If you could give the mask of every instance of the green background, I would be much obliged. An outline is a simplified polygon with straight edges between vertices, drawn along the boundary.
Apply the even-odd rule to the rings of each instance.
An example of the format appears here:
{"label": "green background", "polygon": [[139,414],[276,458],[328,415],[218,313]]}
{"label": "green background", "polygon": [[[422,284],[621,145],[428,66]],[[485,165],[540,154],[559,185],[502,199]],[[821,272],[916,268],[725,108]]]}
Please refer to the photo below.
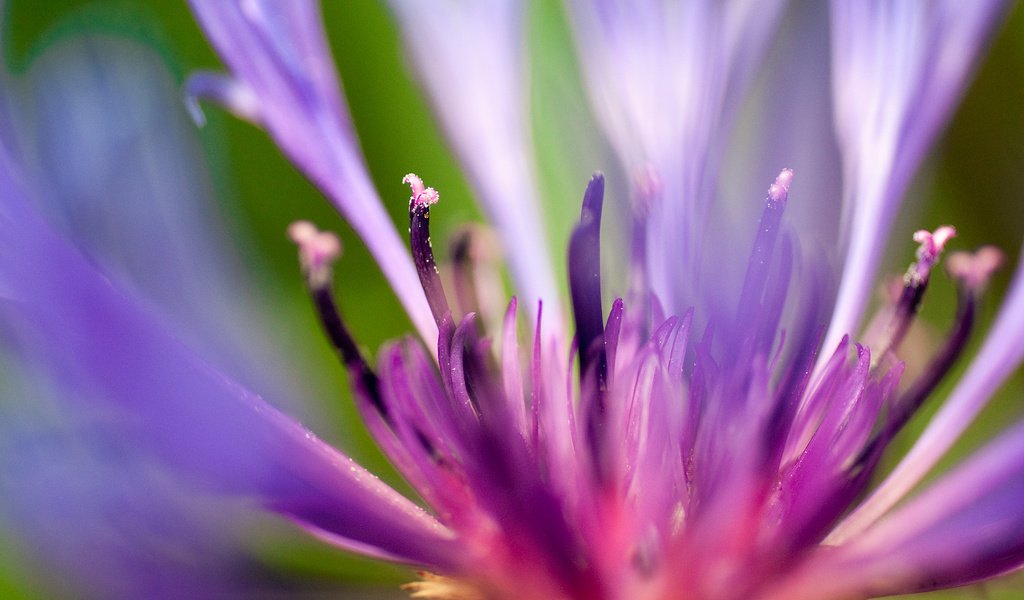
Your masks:
{"label": "green background", "polygon": [[[336,272],[344,310],[358,339],[370,350],[409,331],[409,324],[365,250],[324,198],[281,154],[262,131],[207,105],[208,125],[198,132],[219,198],[226,226],[258,293],[255,300],[279,342],[300,367],[311,398],[322,399],[302,416],[311,428],[401,489],[407,489],[374,448],[352,410],[343,373],[320,335],[301,285],[293,250],[282,233],[292,220],[309,219],[342,235],[346,250]],[[1007,251],[1015,265],[1024,229],[1024,30],[1024,11],[1015,9],[956,116],[912,189],[910,207],[893,231],[953,222],[959,229],[961,248],[993,243]],[[327,0],[322,11],[370,172],[396,223],[404,222],[408,191],[400,182],[402,175],[413,170],[442,192],[443,202],[432,214],[435,239],[444,239],[460,222],[481,220],[466,183],[407,68],[390,15],[380,2]],[[179,82],[194,68],[218,68],[218,60],[202,36],[184,2],[160,0],[9,0],[5,50],[9,69],[17,75],[34,55],[63,36],[98,32],[135,39],[155,47]],[[548,60],[533,69],[534,131],[545,198],[572,198],[573,202],[549,202],[552,248],[563,249],[579,188],[603,150],[572,154],[569,142],[554,134],[552,125],[564,115],[542,109],[557,95],[562,105],[584,106],[578,79],[560,77],[573,72],[571,44],[557,3],[538,0],[531,5],[531,45]],[[250,542],[254,559],[297,590],[329,590],[344,598],[337,585],[392,586],[410,576],[403,570],[344,555],[314,542],[273,521],[254,525]],[[1024,382],[1019,373],[970,431],[951,461],[1020,413]],[[14,546],[0,549],[0,597],[37,597]],[[953,291],[944,277],[933,286],[923,316],[942,329],[952,313]],[[887,267],[897,273],[905,267],[914,248],[908,240],[890,244]],[[1019,598],[1024,588],[1013,581],[990,584],[991,598]],[[991,297],[1000,298],[1007,286],[1007,269],[993,285]],[[980,591],[972,588],[929,597],[975,597]],[[986,304],[982,325],[992,318],[995,302]],[[918,430],[933,406],[910,428]],[[585,117],[575,126],[589,126]]]}

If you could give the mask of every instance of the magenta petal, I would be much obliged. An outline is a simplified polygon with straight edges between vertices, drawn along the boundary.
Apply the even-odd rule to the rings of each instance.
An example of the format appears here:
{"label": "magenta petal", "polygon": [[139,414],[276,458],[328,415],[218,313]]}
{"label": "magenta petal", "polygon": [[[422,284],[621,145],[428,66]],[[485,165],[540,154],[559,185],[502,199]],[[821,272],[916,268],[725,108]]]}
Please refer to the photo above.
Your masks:
{"label": "magenta petal", "polygon": [[838,543],[856,535],[881,517],[917,485],[952,446],[985,405],[1002,383],[1018,368],[1024,358],[1024,322],[1020,317],[1024,304],[1024,263],[1018,266],[1013,284],[985,341],[971,365],[949,397],[907,454],[901,460],[892,472],[857,509],[853,511],[831,536]]}
{"label": "magenta petal", "polygon": [[[82,395],[65,398],[69,416],[98,410],[123,412],[124,428],[164,461],[215,490],[246,496],[358,547],[373,547],[377,553],[408,562],[438,565],[449,565],[449,533],[426,513],[251,392],[212,368],[131,300],[44,225],[26,204],[7,157],[0,153],[0,188],[3,192],[0,220],[0,291],[6,340],[28,357],[46,365],[67,389],[83,390]],[[82,398],[100,398],[107,406],[81,405]]]}
{"label": "magenta petal", "polygon": [[847,574],[834,578],[832,584],[872,595],[886,595],[962,585],[1000,574],[1024,563],[1024,513],[1021,509],[1021,500],[1024,496],[1024,423],[1020,423],[978,452],[959,467],[859,537],[836,549],[835,555],[822,560],[829,572]]}

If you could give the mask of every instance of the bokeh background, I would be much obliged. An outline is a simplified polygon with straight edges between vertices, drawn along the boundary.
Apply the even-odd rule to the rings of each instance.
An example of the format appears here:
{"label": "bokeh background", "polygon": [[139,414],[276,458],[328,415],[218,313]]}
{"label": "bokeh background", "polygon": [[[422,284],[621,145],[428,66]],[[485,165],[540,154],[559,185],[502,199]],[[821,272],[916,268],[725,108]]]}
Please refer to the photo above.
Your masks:
{"label": "bokeh background", "polygon": [[[364,248],[322,195],[286,160],[261,130],[206,105],[207,126],[196,130],[185,114],[179,86],[190,71],[220,66],[183,2],[158,0],[7,0],[3,23],[4,63],[15,93],[34,93],[19,87],[41,64],[58,71],[64,61],[105,73],[113,55],[120,75],[137,73],[149,92],[129,98],[146,106],[139,119],[153,144],[171,144],[178,161],[175,188],[197,196],[215,216],[212,228],[250,292],[244,318],[259,318],[266,343],[291,377],[290,410],[312,429],[398,488],[411,493],[376,450],[353,411],[343,372],[319,331],[301,284],[293,248],[283,233],[290,222],[304,218],[341,234],[346,250],[335,274],[343,308],[358,339],[370,350],[410,331],[409,324]],[[902,272],[913,253],[910,231],[952,222],[960,231],[960,249],[991,243],[1005,250],[1015,265],[1024,233],[1024,12],[1017,6],[993,45],[959,111],[917,179],[888,246],[887,271]],[[395,221],[403,229],[408,193],[400,178],[413,170],[442,193],[442,203],[432,214],[435,245],[465,221],[482,221],[467,185],[410,73],[391,18],[383,2],[326,0],[322,11],[370,172]],[[558,2],[534,0],[530,9],[531,89],[534,133],[552,248],[563,249],[584,181],[595,167],[615,171],[610,154],[597,137],[575,70],[572,45]],[[407,570],[353,557],[322,545],[272,518],[250,515],[232,529],[231,540],[266,597],[400,597],[395,585],[411,578]],[[0,525],[0,576],[1,598],[46,598],[55,593],[77,596],[76,583],[33,553],[31,545]],[[1019,374],[994,401],[945,463],[946,467],[1023,412],[1024,378]],[[943,331],[953,312],[954,294],[943,275],[932,286],[923,314],[928,326]],[[981,589],[956,590],[934,598],[1024,598],[1024,580],[1012,577]],[[995,281],[980,323],[984,329],[1007,285],[1007,270]],[[38,98],[37,127],[50,121],[48,110],[72,110],[74,93],[64,90],[70,99],[50,105]],[[905,446],[934,408],[932,404],[899,443]],[[173,220],[173,201],[159,207]]]}

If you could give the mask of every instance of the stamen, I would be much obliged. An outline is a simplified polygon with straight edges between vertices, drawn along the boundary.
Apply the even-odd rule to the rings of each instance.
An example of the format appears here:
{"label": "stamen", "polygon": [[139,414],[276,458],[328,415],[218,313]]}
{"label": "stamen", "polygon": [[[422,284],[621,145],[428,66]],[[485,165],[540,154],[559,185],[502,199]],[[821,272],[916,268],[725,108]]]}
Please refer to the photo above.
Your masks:
{"label": "stamen", "polygon": [[580,221],[573,233],[569,243],[568,254],[569,263],[568,270],[580,361],[580,376],[584,376],[593,366],[598,377],[599,389],[604,387],[606,372],[606,356],[603,348],[597,346],[603,343],[603,313],[601,301],[600,260],[600,226],[604,188],[603,174],[595,173],[588,185],[583,202]]}
{"label": "stamen", "polygon": [[439,194],[432,188],[425,187],[421,179],[414,174],[408,174],[403,179],[403,183],[409,184],[412,191],[409,206],[410,228],[410,245],[420,281],[432,313],[438,325],[450,311],[432,249],[429,228],[430,206],[438,202]]}
{"label": "stamen", "polygon": [[974,253],[956,252],[947,259],[946,269],[958,282],[958,304],[953,326],[940,350],[930,361],[922,374],[914,383],[896,402],[888,433],[894,436],[905,425],[939,384],[961,355],[972,333],[979,298],[990,278],[1003,262],[1003,253],[994,247],[983,247]]}
{"label": "stamen", "polygon": [[391,424],[387,408],[381,395],[379,379],[369,366],[344,323],[338,310],[331,288],[333,262],[341,255],[341,245],[337,236],[330,232],[321,232],[311,222],[297,221],[288,227],[288,236],[298,245],[300,264],[306,277],[309,291],[321,323],[331,343],[339,353],[351,377],[356,398],[370,403],[379,413],[386,423]]}
{"label": "stamen", "polygon": [[300,265],[310,287],[316,289],[321,288],[329,284],[332,276],[331,265],[341,254],[341,243],[337,236],[330,232],[321,232],[311,223],[307,221],[296,221],[289,226],[287,231],[290,239],[298,246]]}
{"label": "stamen", "polygon": [[648,164],[634,172],[633,185],[632,225],[630,235],[630,259],[629,280],[630,302],[641,306],[649,293],[649,281],[647,253],[647,226],[652,206],[659,202],[664,190],[664,184],[658,172],[653,165]]}
{"label": "stamen", "polygon": [[769,189],[749,261],[737,310],[738,322],[745,323],[759,313],[765,286],[770,270],[771,260],[780,228],[781,221],[788,198],[789,189],[793,180],[793,170],[783,169]]}
{"label": "stamen", "polygon": [[914,233],[913,239],[920,244],[916,254],[917,260],[910,265],[903,279],[903,290],[894,308],[893,315],[886,332],[875,349],[876,360],[880,360],[886,353],[898,347],[906,335],[913,320],[919,309],[929,282],[931,270],[937,264],[946,244],[957,234],[952,226],[941,226],[932,233],[922,229]]}
{"label": "stamen", "polygon": [[479,302],[473,283],[473,273],[475,261],[473,256],[474,252],[475,236],[471,228],[466,227],[458,230],[452,234],[449,246],[449,260],[452,267],[452,279],[455,290],[455,299],[461,313],[477,312],[479,308]]}
{"label": "stamen", "polygon": [[634,193],[633,215],[636,220],[646,221],[650,213],[652,203],[662,196],[664,185],[658,172],[653,165],[648,164],[636,170],[633,175]]}
{"label": "stamen", "polygon": [[421,581],[404,584],[400,588],[411,593],[409,597],[427,600],[482,600],[486,597],[470,584],[466,582],[426,572],[418,572]]}
{"label": "stamen", "polygon": [[582,399],[586,418],[587,441],[596,470],[595,475],[599,481],[605,480],[606,465],[604,446],[605,395],[607,388],[607,357],[604,336],[604,324],[601,297],[600,262],[600,227],[604,188],[603,174],[595,173],[589,183],[584,196],[580,220],[570,239],[568,251],[568,271],[571,297],[576,328],[581,393],[592,396]]}
{"label": "stamen", "polygon": [[931,233],[926,230],[920,230],[914,233],[913,240],[921,244],[916,253],[917,261],[910,266],[905,277],[905,283],[909,286],[923,285],[927,283],[931,269],[938,261],[945,246],[956,234],[955,228],[943,225]]}
{"label": "stamen", "polygon": [[950,255],[946,261],[946,269],[948,273],[967,289],[977,292],[983,291],[994,272],[1000,268],[1005,261],[1005,255],[997,248],[990,246],[984,246],[973,253],[963,252],[957,252]]}

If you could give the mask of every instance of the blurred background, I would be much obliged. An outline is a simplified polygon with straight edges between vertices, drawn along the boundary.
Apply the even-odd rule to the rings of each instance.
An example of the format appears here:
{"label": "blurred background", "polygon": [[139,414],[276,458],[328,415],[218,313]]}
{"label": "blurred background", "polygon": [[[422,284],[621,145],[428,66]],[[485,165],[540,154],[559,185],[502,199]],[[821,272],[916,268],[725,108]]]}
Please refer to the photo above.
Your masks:
{"label": "blurred background", "polygon": [[[412,493],[376,450],[354,412],[343,372],[321,335],[303,288],[293,248],[283,233],[290,222],[305,218],[340,234],[346,248],[335,272],[341,303],[357,338],[373,353],[384,341],[406,335],[411,327],[363,246],[322,195],[289,163],[260,129],[206,105],[207,126],[196,130],[184,112],[180,87],[191,70],[220,68],[184,2],[153,0],[7,0],[3,22],[4,90],[19,99],[21,131],[38,168],[54,175],[52,185],[57,192],[84,189],[75,206],[53,209],[127,272],[146,280],[166,277],[130,244],[145,244],[146,229],[109,243],[112,233],[159,214],[160,227],[177,243],[195,243],[194,256],[227,263],[198,272],[179,285],[247,290],[245,306],[233,304],[227,291],[209,317],[231,321],[241,337],[257,335],[272,366],[288,384],[286,410],[399,490]],[[886,271],[901,273],[913,255],[912,230],[952,222],[960,233],[958,249],[997,244],[1016,265],[1024,229],[1024,10],[1015,8],[954,119],[917,179],[889,244]],[[462,223],[482,220],[465,181],[410,73],[391,17],[382,2],[329,0],[322,6],[326,27],[371,174],[396,223],[404,230],[408,192],[400,178],[412,170],[441,192],[443,201],[432,213],[435,246]],[[558,2],[532,1],[529,20],[534,134],[552,249],[562,250],[590,171],[616,169],[589,116],[574,62],[572,44]],[[402,597],[395,587],[413,577],[408,570],[354,557],[315,542],[276,519],[247,513],[238,515],[212,551],[240,568],[264,597]],[[87,597],[97,591],[65,574],[38,544],[0,523],[0,598]],[[951,464],[1006,423],[1021,417],[1024,380],[1020,373],[995,400],[944,464]],[[931,286],[923,320],[943,332],[953,313],[954,291],[944,275]],[[931,598],[1021,598],[1024,581],[1009,580]],[[980,323],[983,332],[1007,286],[1007,267],[993,285]],[[141,174],[128,185],[109,190],[109,169],[129,165]],[[905,446],[936,406],[932,403],[898,443]],[[135,139],[131,156],[112,151],[125,136]],[[160,510],[183,510],[170,489]],[[199,507],[218,522],[216,507]],[[53,476],[88,484],[58,471]],[[90,552],[91,541],[73,551]]]}

